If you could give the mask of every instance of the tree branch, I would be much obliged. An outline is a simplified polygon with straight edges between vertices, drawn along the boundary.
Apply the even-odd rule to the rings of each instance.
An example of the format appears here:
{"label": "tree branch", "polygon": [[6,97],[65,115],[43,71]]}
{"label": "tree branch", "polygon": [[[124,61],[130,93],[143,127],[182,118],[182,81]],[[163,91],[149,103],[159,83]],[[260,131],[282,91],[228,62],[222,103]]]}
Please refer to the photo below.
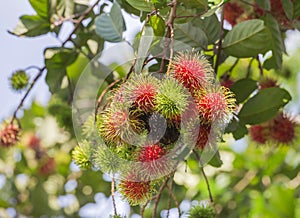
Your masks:
{"label": "tree branch", "polygon": [[217,75],[218,71],[218,66],[219,68],[220,61],[222,50],[222,46],[224,34],[224,7],[222,7],[221,10],[221,31],[219,39],[217,46],[217,54],[215,66],[215,75]]}

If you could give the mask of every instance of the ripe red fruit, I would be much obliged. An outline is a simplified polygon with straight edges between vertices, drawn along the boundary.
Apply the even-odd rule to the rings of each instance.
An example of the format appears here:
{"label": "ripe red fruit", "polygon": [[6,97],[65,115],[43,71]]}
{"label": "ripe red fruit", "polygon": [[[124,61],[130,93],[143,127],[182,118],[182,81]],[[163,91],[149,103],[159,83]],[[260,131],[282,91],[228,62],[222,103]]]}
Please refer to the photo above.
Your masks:
{"label": "ripe red fruit", "polygon": [[200,125],[198,134],[197,141],[195,147],[197,149],[204,149],[208,142],[210,133],[211,133],[211,125]]}
{"label": "ripe red fruit", "polygon": [[4,129],[0,131],[0,145],[2,145],[4,147],[10,147],[14,145],[18,142],[19,138],[19,131],[20,131],[19,127],[13,124],[8,124]]}
{"label": "ripe red fruit", "polygon": [[211,90],[201,90],[197,93],[196,94],[196,103],[203,123],[210,123],[215,121],[222,122],[228,122],[235,108],[235,101],[234,94],[228,89],[224,87],[219,87],[221,88],[215,88]]}
{"label": "ripe red fruit", "polygon": [[131,180],[135,178],[134,173],[133,173],[129,175],[129,179],[122,180],[118,186],[118,188],[121,194],[126,198],[130,205],[134,206],[137,205],[144,205],[148,200],[152,199],[153,189],[150,181],[143,182],[145,181],[137,181]]}
{"label": "ripe red fruit", "polygon": [[142,148],[139,152],[139,156],[138,158],[141,163],[142,161],[142,166],[144,173],[143,173],[145,177],[150,176],[155,174],[158,175],[164,175],[164,171],[165,173],[167,169],[167,163],[164,162],[163,159],[159,159],[161,158],[166,154],[166,150],[159,145],[157,144],[153,144],[155,145],[148,145]]}
{"label": "ripe red fruit", "polygon": [[209,63],[204,57],[199,55],[199,53],[191,52],[184,53],[179,53],[174,59],[171,63],[171,70],[170,75],[172,76],[181,83],[188,89],[193,93],[195,90],[200,88],[206,85],[208,81],[213,81],[214,77],[213,69]]}
{"label": "ripe red fruit", "polygon": [[231,88],[231,87],[234,83],[234,81],[230,79],[225,79],[227,80],[222,80],[220,83],[221,85],[227,88]]}
{"label": "ripe red fruit", "polygon": [[265,144],[269,138],[269,130],[268,126],[258,125],[254,125],[249,128],[249,134],[252,140],[260,144]]}
{"label": "ripe red fruit", "polygon": [[31,149],[36,150],[40,148],[40,142],[41,142],[40,138],[39,138],[34,135],[30,136],[29,140],[28,145]]}
{"label": "ripe red fruit", "polygon": [[272,122],[271,131],[270,136],[271,134],[272,139],[279,143],[282,143],[287,144],[293,142],[296,136],[295,130],[296,126],[296,124],[293,120],[282,113],[280,113]]}
{"label": "ripe red fruit", "polygon": [[160,81],[154,77],[152,76],[135,76],[129,80],[125,86],[126,92],[126,97],[131,102],[132,100],[134,104],[137,108],[146,112],[152,112],[154,109],[155,104],[154,100],[156,95],[158,92],[158,85]]}
{"label": "ripe red fruit", "polygon": [[268,88],[274,87],[278,87],[279,86],[276,80],[272,78],[266,78],[262,79],[259,83],[259,89],[262,90]]}

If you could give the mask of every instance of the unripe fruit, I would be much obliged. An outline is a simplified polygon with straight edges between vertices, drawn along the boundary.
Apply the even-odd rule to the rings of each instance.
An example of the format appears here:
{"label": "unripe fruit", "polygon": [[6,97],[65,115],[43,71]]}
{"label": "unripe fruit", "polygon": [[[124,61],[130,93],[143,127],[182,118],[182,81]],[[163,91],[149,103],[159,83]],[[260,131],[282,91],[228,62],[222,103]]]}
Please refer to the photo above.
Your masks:
{"label": "unripe fruit", "polygon": [[85,141],[76,146],[72,152],[72,157],[76,165],[77,165],[81,168],[87,169],[85,168],[90,168],[91,166],[90,158],[92,153],[90,145],[87,141]]}
{"label": "unripe fruit", "polygon": [[215,218],[216,214],[215,209],[213,207],[209,206],[206,206],[199,205],[192,207],[189,213],[189,218]]}
{"label": "unripe fruit", "polygon": [[20,131],[19,127],[13,124],[8,124],[4,129],[0,131],[0,145],[4,147],[10,147],[14,145],[18,142],[19,138],[19,131]]}
{"label": "unripe fruit", "polygon": [[25,71],[21,70],[19,70],[12,74],[13,75],[9,78],[11,86],[14,90],[19,91],[20,91],[26,88],[28,84],[29,80],[29,76],[27,75]]}

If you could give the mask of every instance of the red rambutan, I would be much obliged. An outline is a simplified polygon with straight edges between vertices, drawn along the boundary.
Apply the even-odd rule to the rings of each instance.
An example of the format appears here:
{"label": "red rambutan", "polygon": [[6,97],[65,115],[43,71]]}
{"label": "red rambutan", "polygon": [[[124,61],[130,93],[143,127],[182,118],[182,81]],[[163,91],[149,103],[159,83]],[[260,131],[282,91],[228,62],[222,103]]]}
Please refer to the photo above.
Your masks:
{"label": "red rambutan", "polygon": [[269,137],[269,130],[268,126],[258,125],[254,125],[249,128],[249,134],[252,140],[260,144],[265,144],[267,141]]}
{"label": "red rambutan", "polygon": [[126,97],[131,102],[133,102],[135,107],[146,112],[152,112],[154,108],[155,104],[154,100],[155,96],[158,92],[158,86],[160,81],[154,77],[152,76],[135,76],[126,82]]}
{"label": "red rambutan", "polygon": [[4,129],[0,131],[0,145],[2,145],[4,147],[10,147],[14,145],[18,142],[19,138],[19,131],[20,131],[19,127],[13,124],[8,124]]}
{"label": "red rambutan", "polygon": [[197,139],[197,141],[195,147],[197,149],[204,149],[208,142],[210,133],[211,133],[211,125],[200,125],[198,134]]}
{"label": "red rambutan", "polygon": [[279,143],[282,143],[287,144],[293,142],[296,136],[295,127],[296,129],[296,124],[293,120],[283,113],[280,113],[278,116],[273,119],[270,131],[270,136],[271,134],[272,139]]}
{"label": "red rambutan", "polygon": [[51,157],[52,158],[47,158],[44,163],[43,163],[39,169],[39,173],[46,176],[54,172],[55,170],[56,165],[55,160],[55,159]]}
{"label": "red rambutan", "polygon": [[237,24],[238,20],[243,13],[244,13],[244,9],[236,2],[227,2],[224,7],[224,19],[233,26]]}
{"label": "red rambutan", "polygon": [[199,53],[193,52],[182,52],[177,55],[171,63],[171,68],[170,75],[172,76],[181,83],[188,89],[193,93],[195,90],[205,86],[208,81],[214,81],[214,75],[213,70],[210,64],[204,56],[199,55]]}
{"label": "red rambutan", "polygon": [[150,181],[136,181],[135,178],[136,177],[134,173],[129,174],[129,176],[131,178],[123,180],[119,183],[118,188],[120,192],[126,199],[129,203],[129,204],[133,206],[138,205],[143,205],[149,201],[152,197],[153,192],[154,190],[152,186]]}
{"label": "red rambutan", "polygon": [[222,122],[228,122],[231,118],[231,116],[235,108],[235,101],[234,94],[227,88],[222,86],[219,88],[215,88],[208,91],[208,90],[201,89],[195,96],[196,96],[195,100],[203,123],[210,123],[215,121]]}

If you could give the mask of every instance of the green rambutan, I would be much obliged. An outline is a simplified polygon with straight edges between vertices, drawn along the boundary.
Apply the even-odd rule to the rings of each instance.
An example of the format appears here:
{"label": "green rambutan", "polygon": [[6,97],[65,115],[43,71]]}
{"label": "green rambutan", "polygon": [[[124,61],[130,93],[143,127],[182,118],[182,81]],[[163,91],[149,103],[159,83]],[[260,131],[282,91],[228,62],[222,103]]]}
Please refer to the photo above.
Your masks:
{"label": "green rambutan", "polygon": [[25,89],[28,85],[29,81],[29,77],[27,73],[26,72],[22,70],[17,70],[19,71],[14,72],[9,79],[10,81],[11,87],[16,91],[21,91]]}
{"label": "green rambutan", "polygon": [[181,116],[187,107],[188,105],[188,98],[189,96],[187,91],[179,82],[174,79],[170,78],[165,78],[159,86],[158,93],[155,98],[155,107],[156,111],[160,113],[161,115],[167,119],[176,119]]}
{"label": "green rambutan", "polygon": [[92,150],[90,145],[86,140],[78,144],[72,152],[72,159],[74,160],[75,164],[79,166],[79,167],[84,169],[89,168],[91,167],[91,163],[90,158],[91,160]]}
{"label": "green rambutan", "polygon": [[197,206],[193,206],[189,212],[189,218],[215,218],[216,214],[216,213],[215,209],[211,206],[201,205],[195,205]]}
{"label": "green rambutan", "polygon": [[214,82],[214,72],[210,64],[206,58],[198,53],[193,51],[188,51],[186,52],[182,52],[175,56],[171,63],[171,68],[170,75],[184,85],[188,89],[193,93],[195,89],[196,90],[200,88],[205,86],[209,82]]}

